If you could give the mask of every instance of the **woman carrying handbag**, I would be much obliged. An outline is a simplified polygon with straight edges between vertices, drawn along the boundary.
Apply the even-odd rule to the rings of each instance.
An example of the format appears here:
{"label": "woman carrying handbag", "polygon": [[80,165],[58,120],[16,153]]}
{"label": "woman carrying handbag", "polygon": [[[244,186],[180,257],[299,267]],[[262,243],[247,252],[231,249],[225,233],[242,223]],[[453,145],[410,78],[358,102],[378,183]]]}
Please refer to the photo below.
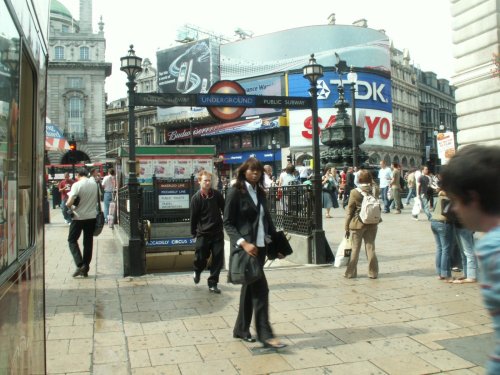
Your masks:
{"label": "woman carrying handbag", "polygon": [[[378,260],[375,251],[375,242],[378,226],[378,224],[382,221],[380,217],[381,209],[378,199],[374,198],[379,194],[373,194],[373,181],[371,173],[367,170],[362,169],[359,173],[358,181],[359,183],[358,188],[352,189],[346,210],[345,229],[347,238],[351,237],[352,250],[350,259],[344,276],[347,278],[357,278],[357,264],[359,257],[362,241],[365,243],[365,248],[368,260],[368,276],[372,279],[377,279],[379,270],[378,265]],[[368,219],[366,217],[366,212],[362,212],[363,200],[373,200],[373,208],[374,212],[373,216]],[[365,222],[362,221],[365,216]]]}
{"label": "woman carrying handbag", "polygon": [[[263,271],[267,251],[266,246],[268,240],[276,231],[267,206],[266,194],[263,186],[264,174],[263,166],[256,158],[249,158],[238,168],[236,182],[228,191],[225,204],[223,224],[231,244],[231,257],[242,249],[249,255],[258,259],[262,272],[260,278],[250,284],[243,284],[241,288],[239,310],[232,337],[248,342],[257,341],[251,336],[250,329],[252,316],[254,312],[257,338],[265,347],[278,349],[287,346],[275,338],[269,320],[269,290],[267,280]],[[283,254],[278,254],[278,258],[283,258]]]}

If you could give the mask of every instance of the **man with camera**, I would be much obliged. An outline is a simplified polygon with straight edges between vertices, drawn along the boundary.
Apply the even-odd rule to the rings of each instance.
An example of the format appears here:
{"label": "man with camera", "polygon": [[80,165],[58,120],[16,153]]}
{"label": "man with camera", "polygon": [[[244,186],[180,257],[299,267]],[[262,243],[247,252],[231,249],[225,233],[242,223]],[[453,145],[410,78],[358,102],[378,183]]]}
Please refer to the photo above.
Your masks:
{"label": "man with camera", "polygon": [[[71,209],[73,213],[73,219],[71,223],[68,238],[69,247],[77,267],[76,271],[71,275],[74,277],[81,276],[88,277],[89,266],[92,258],[93,246],[93,237],[96,221],[96,216],[98,200],[98,186],[94,179],[88,178],[88,172],[84,167],[77,170],[77,176],[78,182],[74,183],[68,195],[67,207]],[[79,247],[78,240],[83,230],[83,257]]]}

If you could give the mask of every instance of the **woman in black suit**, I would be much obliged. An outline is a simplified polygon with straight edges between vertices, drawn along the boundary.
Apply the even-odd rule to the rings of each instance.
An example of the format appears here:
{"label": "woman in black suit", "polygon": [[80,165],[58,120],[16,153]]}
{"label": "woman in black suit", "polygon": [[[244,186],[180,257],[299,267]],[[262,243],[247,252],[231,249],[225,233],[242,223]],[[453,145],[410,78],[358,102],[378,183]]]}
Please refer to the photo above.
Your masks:
{"label": "woman in black suit", "polygon": [[[263,270],[266,254],[266,244],[268,240],[276,231],[267,206],[266,194],[264,188],[264,167],[256,158],[249,158],[238,169],[236,181],[227,193],[224,214],[224,227],[230,239],[232,255],[237,247],[241,247],[251,256],[257,257]],[[253,310],[255,311],[255,322],[258,341],[263,343],[264,347],[281,348],[287,346],[274,337],[269,321],[269,293],[268,284],[263,271],[263,277],[252,284],[242,285],[238,315],[233,332],[233,337],[249,342],[255,342],[250,333],[250,327]],[[277,255],[282,259],[281,253]]]}

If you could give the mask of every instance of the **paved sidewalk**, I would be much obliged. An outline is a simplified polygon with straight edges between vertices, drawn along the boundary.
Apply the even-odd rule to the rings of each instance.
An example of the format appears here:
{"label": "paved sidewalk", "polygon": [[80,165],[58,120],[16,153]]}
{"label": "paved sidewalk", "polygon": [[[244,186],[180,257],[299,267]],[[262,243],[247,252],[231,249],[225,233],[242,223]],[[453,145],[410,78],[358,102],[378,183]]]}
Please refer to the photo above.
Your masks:
{"label": "paved sidewalk", "polygon": [[[134,278],[122,278],[122,259],[111,229],[107,228],[94,241],[94,256],[88,278],[71,278],[74,266],[67,244],[68,225],[64,224],[59,210],[51,210],[51,224],[46,226],[46,274],[47,374],[226,374],[355,374],[484,374],[483,365],[493,342],[490,318],[483,307],[477,284],[449,284],[437,280],[434,269],[434,241],[428,222],[412,220],[408,208],[401,215],[385,214],[380,225],[376,243],[380,269],[380,279],[372,280],[366,277],[367,259],[360,258],[357,279],[344,279],[343,270],[328,266],[308,266],[292,267],[289,262],[276,263],[266,273],[270,287],[270,316],[275,333],[290,346],[278,353],[258,351],[258,344],[247,344],[231,338],[239,301],[239,287],[221,281],[222,295],[208,294],[205,271],[198,286],[194,285],[190,272],[157,274]],[[334,252],[343,234],[343,209],[333,211],[334,218],[323,220],[327,236]]]}

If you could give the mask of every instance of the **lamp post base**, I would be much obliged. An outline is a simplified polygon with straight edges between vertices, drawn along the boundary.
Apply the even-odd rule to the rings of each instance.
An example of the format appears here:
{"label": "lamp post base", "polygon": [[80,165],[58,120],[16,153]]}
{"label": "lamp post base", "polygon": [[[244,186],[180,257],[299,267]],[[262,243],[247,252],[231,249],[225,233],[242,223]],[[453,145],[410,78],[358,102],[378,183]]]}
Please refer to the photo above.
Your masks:
{"label": "lamp post base", "polygon": [[128,248],[124,251],[123,256],[123,264],[124,276],[143,276],[146,272],[146,264],[145,253],[140,238],[136,239],[130,238]]}
{"label": "lamp post base", "polygon": [[313,229],[312,234],[312,264],[326,264],[326,254],[327,242],[324,230]]}

